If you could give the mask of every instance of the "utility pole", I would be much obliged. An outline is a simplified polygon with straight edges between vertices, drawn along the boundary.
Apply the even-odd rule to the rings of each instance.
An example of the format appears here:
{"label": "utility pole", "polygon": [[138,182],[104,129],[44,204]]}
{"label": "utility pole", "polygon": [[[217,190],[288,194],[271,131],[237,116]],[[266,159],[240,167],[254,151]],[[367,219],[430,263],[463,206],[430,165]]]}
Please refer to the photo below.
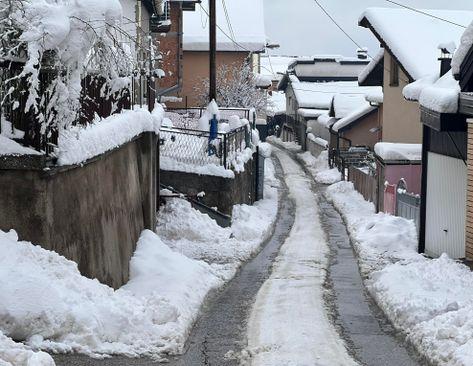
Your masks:
{"label": "utility pole", "polygon": [[209,102],[217,99],[216,82],[216,49],[217,45],[216,34],[216,0],[209,0],[209,13],[210,17],[209,24],[209,60],[210,58],[209,65],[210,69],[209,70]]}
{"label": "utility pole", "polygon": [[149,46],[148,74],[147,85],[148,88],[147,92],[148,96],[148,110],[150,113],[154,110],[156,93],[155,91],[156,86],[154,72],[154,64],[153,39],[151,31],[148,36]]}

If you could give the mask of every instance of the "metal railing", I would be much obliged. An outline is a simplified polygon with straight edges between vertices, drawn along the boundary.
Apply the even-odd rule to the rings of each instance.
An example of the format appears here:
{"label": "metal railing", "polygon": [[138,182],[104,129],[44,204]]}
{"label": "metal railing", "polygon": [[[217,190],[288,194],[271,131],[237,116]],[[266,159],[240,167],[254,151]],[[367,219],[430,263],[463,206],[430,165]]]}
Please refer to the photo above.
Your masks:
{"label": "metal railing", "polygon": [[199,166],[204,166],[209,164],[226,167],[224,169],[231,169],[233,160],[247,147],[251,147],[251,141],[250,132],[247,126],[243,126],[226,133],[218,133],[216,138],[210,141],[210,132],[206,131],[193,130],[180,128],[161,128],[160,135],[161,145],[160,152],[160,156],[171,158],[173,162]]}

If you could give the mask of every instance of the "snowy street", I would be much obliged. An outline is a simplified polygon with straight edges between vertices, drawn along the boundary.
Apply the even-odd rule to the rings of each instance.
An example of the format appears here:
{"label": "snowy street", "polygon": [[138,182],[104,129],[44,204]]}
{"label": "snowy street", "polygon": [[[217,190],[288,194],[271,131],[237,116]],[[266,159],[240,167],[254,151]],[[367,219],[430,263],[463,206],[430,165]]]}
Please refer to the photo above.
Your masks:
{"label": "snowy street", "polygon": [[[340,216],[321,194],[325,188],[314,184],[311,177],[297,160],[294,152],[274,147],[273,159],[277,178],[284,180],[279,189],[280,206],[274,232],[260,253],[241,268],[235,277],[223,290],[215,292],[207,301],[188,339],[183,356],[169,357],[169,365],[312,365],[316,366],[383,365],[417,365],[386,319],[366,293],[363,285],[354,253],[344,224]],[[80,354],[55,356],[56,365],[91,365],[96,366],[129,365],[144,366],[156,364],[152,360],[145,358],[132,359],[117,357],[96,361]]]}

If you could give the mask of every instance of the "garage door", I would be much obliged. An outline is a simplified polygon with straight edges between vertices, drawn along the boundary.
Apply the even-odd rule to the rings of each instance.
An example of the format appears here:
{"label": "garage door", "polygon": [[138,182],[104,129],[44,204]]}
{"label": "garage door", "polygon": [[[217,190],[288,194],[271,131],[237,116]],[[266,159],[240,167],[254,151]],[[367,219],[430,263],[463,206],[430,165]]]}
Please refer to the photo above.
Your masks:
{"label": "garage door", "polygon": [[428,180],[427,195],[426,218],[426,254],[437,257],[446,252],[451,258],[461,258],[465,257],[465,235],[467,168],[463,160],[428,152]]}

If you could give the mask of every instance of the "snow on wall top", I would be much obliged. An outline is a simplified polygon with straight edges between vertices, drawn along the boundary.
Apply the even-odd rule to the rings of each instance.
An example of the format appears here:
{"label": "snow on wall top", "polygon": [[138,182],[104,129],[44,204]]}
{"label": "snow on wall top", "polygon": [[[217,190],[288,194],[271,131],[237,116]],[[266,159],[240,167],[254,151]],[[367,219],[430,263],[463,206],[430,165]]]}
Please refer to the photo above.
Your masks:
{"label": "snow on wall top", "polygon": [[371,72],[375,69],[379,62],[383,59],[385,50],[382,47],[376,55],[370,62],[361,72],[358,76],[358,80],[359,84],[360,84],[364,83]]}
{"label": "snow on wall top", "polygon": [[23,146],[11,139],[3,135],[0,135],[0,156],[33,155],[38,155],[42,154],[33,149],[29,148]]}
{"label": "snow on wall top", "polygon": [[454,75],[459,74],[461,65],[463,62],[469,51],[473,45],[473,20],[467,29],[466,29],[461,38],[460,44],[452,60],[452,71]]}
{"label": "snow on wall top", "polygon": [[341,129],[349,125],[377,109],[377,107],[372,106],[368,103],[365,103],[360,106],[354,110],[352,111],[343,118],[337,121],[333,126],[333,131],[337,132]]}
{"label": "snow on wall top", "polygon": [[401,160],[420,161],[422,158],[422,144],[411,144],[395,143],[379,142],[374,147],[375,153],[384,160]]}
{"label": "snow on wall top", "polygon": [[[237,45],[228,38],[233,35],[226,20],[225,13],[221,1],[217,1],[216,5],[217,11],[217,24],[222,29],[217,29],[217,51],[237,51],[241,52],[250,51],[255,52],[263,50],[266,44],[266,40],[264,16],[263,0],[227,0],[226,5],[234,35],[234,39],[241,47]],[[197,6],[195,11],[191,12],[184,12],[183,49],[189,51],[209,51],[209,35],[208,0],[203,0],[200,6]],[[229,37],[228,37],[221,31],[223,30]]]}
{"label": "snow on wall top", "polygon": [[[438,73],[440,69],[438,58],[440,54],[438,44],[459,40],[464,30],[460,27],[407,9],[387,8],[369,8],[360,16],[360,23],[365,19],[370,23],[374,30],[399,61],[414,80],[419,79],[426,75]],[[473,11],[447,10],[421,10],[424,12],[462,25],[467,26],[473,18]]]}

